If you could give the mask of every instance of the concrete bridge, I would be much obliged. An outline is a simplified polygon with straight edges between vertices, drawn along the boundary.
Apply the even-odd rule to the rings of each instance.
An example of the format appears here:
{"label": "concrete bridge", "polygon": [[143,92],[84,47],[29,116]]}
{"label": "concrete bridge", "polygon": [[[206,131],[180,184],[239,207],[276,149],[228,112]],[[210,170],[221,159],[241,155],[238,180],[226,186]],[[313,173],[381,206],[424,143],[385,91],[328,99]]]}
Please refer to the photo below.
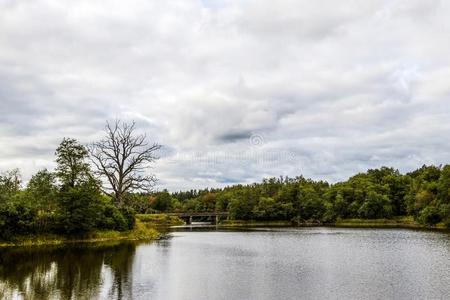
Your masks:
{"label": "concrete bridge", "polygon": [[229,214],[228,212],[182,212],[180,213],[169,213],[166,215],[176,216],[185,221],[187,225],[193,224],[192,223],[194,219],[195,218],[205,218],[213,224],[217,224],[219,223],[221,218],[226,218],[230,215]]}

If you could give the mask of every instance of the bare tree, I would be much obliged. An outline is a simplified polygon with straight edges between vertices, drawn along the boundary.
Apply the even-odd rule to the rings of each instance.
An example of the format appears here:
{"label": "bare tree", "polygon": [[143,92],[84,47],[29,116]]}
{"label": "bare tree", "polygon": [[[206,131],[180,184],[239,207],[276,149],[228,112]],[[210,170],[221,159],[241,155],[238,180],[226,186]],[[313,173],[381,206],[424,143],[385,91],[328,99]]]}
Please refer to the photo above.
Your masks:
{"label": "bare tree", "polygon": [[148,144],[146,134],[135,134],[135,122],[129,123],[123,122],[116,120],[113,125],[107,122],[105,129],[105,138],[97,142],[92,143],[89,147],[90,158],[97,170],[98,175],[110,184],[104,186],[104,191],[115,199],[118,206],[123,206],[124,202],[124,197],[127,192],[138,191],[151,191],[157,178],[153,175],[147,175],[145,171],[149,168],[149,165],[157,160],[156,152],[162,147],[158,144]]}

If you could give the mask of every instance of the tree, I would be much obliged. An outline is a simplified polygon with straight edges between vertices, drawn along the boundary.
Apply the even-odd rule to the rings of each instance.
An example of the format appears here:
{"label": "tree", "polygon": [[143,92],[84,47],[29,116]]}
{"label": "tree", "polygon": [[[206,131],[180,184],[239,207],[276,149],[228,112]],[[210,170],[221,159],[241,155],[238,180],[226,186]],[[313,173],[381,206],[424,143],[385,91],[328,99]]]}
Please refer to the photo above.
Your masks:
{"label": "tree", "polygon": [[156,193],[156,195],[150,199],[150,204],[153,209],[160,212],[166,212],[171,210],[172,204],[173,199],[167,190],[164,190],[164,191]]}
{"label": "tree", "polygon": [[3,173],[0,177],[0,200],[2,196],[3,197],[7,197],[13,194],[18,192],[20,189],[21,181],[21,177],[20,173],[18,169],[14,169]]}
{"label": "tree", "polygon": [[35,175],[33,175],[27,185],[26,191],[28,195],[32,200],[34,205],[48,212],[54,211],[56,207],[56,202],[57,194],[58,190],[56,184],[56,178],[54,173],[50,172],[46,169],[38,171]]}
{"label": "tree", "polygon": [[89,180],[74,187],[69,187],[62,190],[59,196],[60,206],[60,213],[59,211],[61,229],[62,233],[73,234],[81,234],[95,230],[98,220],[102,220],[102,205],[101,194],[98,188],[97,182],[92,179]]}
{"label": "tree", "polygon": [[123,206],[125,202],[124,198],[127,192],[140,191],[150,192],[156,180],[155,175],[147,175],[145,171],[157,158],[155,154],[161,146],[155,143],[150,145],[145,134],[135,134],[135,122],[127,123],[118,120],[113,124],[107,123],[105,129],[105,138],[92,144],[89,148],[90,157],[97,170],[97,174],[110,185],[104,187],[105,192],[111,195],[119,206]]}
{"label": "tree", "polygon": [[392,216],[392,207],[389,200],[387,196],[379,194],[373,191],[369,191],[369,192],[364,202],[361,206],[358,211],[360,216],[364,218],[372,219],[377,218],[383,218]]}
{"label": "tree", "polygon": [[450,165],[447,165],[443,167],[438,183],[438,197],[441,203],[446,204],[450,204]]}
{"label": "tree", "polygon": [[74,187],[82,182],[87,180],[90,176],[90,170],[89,165],[86,161],[88,154],[86,148],[75,139],[69,138],[64,138],[60,145],[56,150],[56,160],[57,164],[56,173],[63,187]]}
{"label": "tree", "polygon": [[297,196],[299,204],[299,211],[297,211],[299,218],[303,220],[320,220],[325,211],[324,203],[321,199],[320,195],[313,186],[309,183],[310,184],[304,184],[299,187],[299,192]]}

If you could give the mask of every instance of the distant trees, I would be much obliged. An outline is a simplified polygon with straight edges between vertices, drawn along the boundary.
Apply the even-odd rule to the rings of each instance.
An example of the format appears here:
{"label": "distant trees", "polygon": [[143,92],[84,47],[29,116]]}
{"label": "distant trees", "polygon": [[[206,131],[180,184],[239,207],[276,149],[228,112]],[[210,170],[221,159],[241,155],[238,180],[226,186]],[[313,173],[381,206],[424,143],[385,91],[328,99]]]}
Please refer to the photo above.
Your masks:
{"label": "distant trees", "polygon": [[[273,178],[265,179],[262,183],[247,185],[236,185],[222,189],[208,190],[193,190],[186,192],[176,192],[171,195],[176,200],[181,211],[198,211],[209,210],[228,211],[232,219],[253,220],[290,220],[298,222],[310,221],[319,222],[333,222],[339,218],[361,218],[365,219],[388,218],[399,216],[412,216],[419,222],[425,225],[434,225],[438,223],[450,227],[450,165],[442,167],[430,166],[424,166],[410,173],[403,175],[397,170],[385,167],[369,170],[351,177],[346,181],[331,185],[322,181],[315,181],[299,176],[295,178]],[[204,205],[207,198],[208,205]]]}
{"label": "distant trees", "polygon": [[105,191],[113,197],[119,207],[125,205],[125,197],[127,193],[138,192],[150,192],[156,180],[155,176],[149,175],[145,172],[151,164],[157,159],[156,152],[160,149],[160,145],[156,144],[148,144],[146,134],[137,134],[135,131],[135,122],[127,123],[117,120],[113,124],[107,123],[105,130],[105,138],[92,144],[89,148],[90,157],[92,162],[95,166],[98,175],[108,183],[104,187]]}
{"label": "distant trees", "polygon": [[381,218],[388,218],[392,216],[392,206],[390,201],[387,195],[380,194],[374,191],[370,191],[367,195],[364,201],[358,210],[358,215],[362,218],[370,219]]}

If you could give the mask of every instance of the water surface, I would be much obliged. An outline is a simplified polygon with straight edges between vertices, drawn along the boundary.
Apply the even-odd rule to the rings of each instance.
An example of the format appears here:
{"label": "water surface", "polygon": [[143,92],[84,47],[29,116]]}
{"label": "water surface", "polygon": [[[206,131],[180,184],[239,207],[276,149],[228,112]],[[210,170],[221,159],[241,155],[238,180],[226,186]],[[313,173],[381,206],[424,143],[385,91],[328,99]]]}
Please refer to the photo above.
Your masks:
{"label": "water surface", "polygon": [[450,299],[450,235],[445,233],[396,229],[285,228],[274,229],[260,228],[248,231],[184,231],[172,233],[172,237],[166,240],[142,244],[124,243],[115,245],[89,246],[73,246],[53,249],[41,248],[0,250],[0,299],[221,299]]}

